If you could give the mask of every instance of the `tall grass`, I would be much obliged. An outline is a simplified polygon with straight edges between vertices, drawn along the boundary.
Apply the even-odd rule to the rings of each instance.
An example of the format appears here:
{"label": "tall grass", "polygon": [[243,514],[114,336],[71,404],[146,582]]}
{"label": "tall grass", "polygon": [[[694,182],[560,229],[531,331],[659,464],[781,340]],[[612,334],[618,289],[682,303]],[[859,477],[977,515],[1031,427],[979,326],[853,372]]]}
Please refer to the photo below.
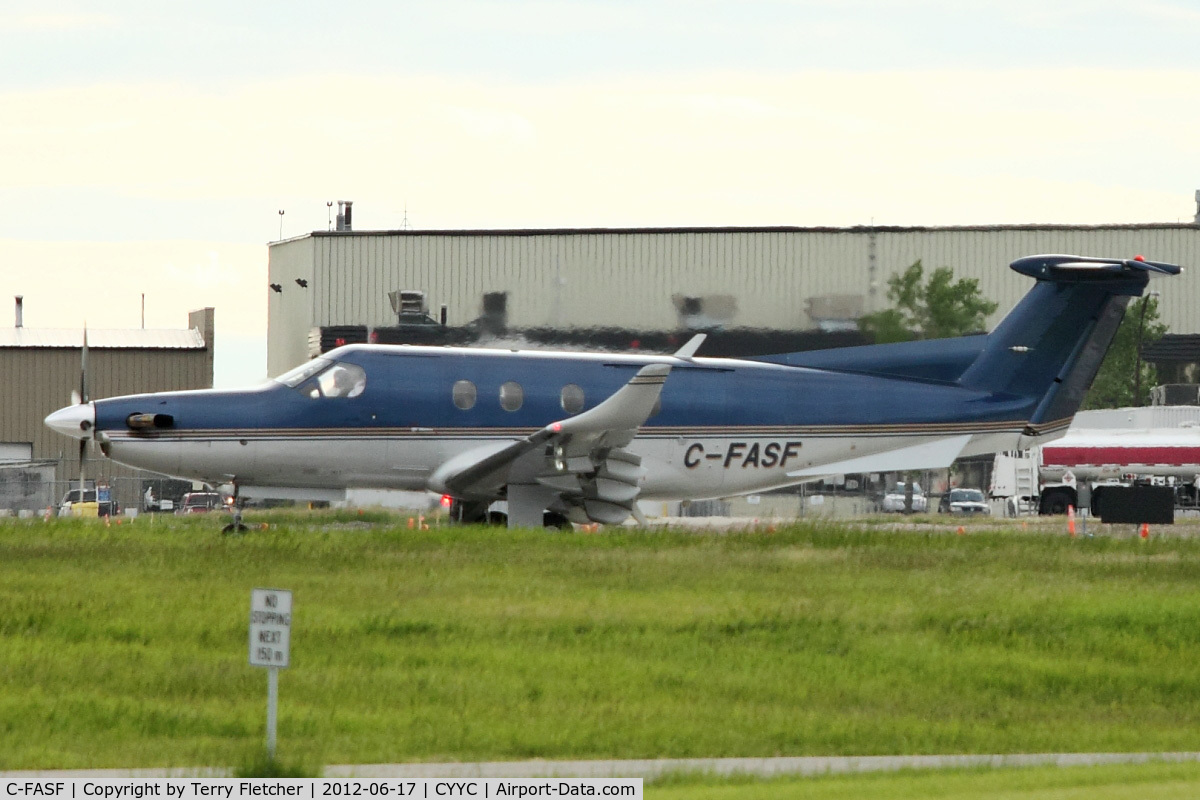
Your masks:
{"label": "tall grass", "polygon": [[973,529],[969,536],[810,525],[763,533],[605,532],[598,534],[460,528],[418,531],[380,516],[290,514],[271,517],[268,530],[222,538],[212,519],[174,519],[106,527],[92,521],[10,522],[0,527],[0,768],[226,765],[245,763],[262,745],[267,677],[246,663],[249,590],[260,585],[294,590],[292,665],[280,677],[280,758],[315,764],[414,760],[1200,749],[1200,541],[1081,540]]}

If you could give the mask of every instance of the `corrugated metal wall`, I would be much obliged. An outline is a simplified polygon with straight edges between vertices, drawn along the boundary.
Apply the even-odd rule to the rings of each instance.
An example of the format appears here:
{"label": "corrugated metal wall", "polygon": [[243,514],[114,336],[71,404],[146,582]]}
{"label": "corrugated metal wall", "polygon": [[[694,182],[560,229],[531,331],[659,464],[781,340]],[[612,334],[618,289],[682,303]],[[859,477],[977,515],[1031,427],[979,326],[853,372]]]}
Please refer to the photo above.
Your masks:
{"label": "corrugated metal wall", "polygon": [[[307,359],[307,334],[313,324],[315,299],[318,295],[313,278],[314,239],[310,235],[271,245],[269,252],[269,282],[280,286],[280,293],[268,288],[268,374],[276,376]],[[296,283],[297,279],[307,281],[309,285],[305,288]]]}
{"label": "corrugated metal wall", "polygon": [[[1200,225],[1149,225],[1145,226],[886,229],[780,229],[740,230],[396,232],[317,233],[270,247],[270,278],[284,287],[283,294],[273,295],[268,361],[274,375],[306,359],[307,332],[313,325],[396,324],[386,293],[400,288],[426,291],[433,315],[445,303],[453,326],[479,317],[484,292],[507,292],[509,326],[603,326],[673,329],[680,323],[672,295],[733,295],[737,306],[731,326],[808,328],[805,299],[828,295],[862,295],[866,311],[886,307],[887,278],[920,258],[927,267],[951,266],[958,277],[978,277],[984,295],[1000,304],[993,324],[1028,289],[1029,281],[1007,269],[1008,262],[1027,254],[1055,252],[1111,256],[1135,255],[1200,267]],[[1176,333],[1200,332],[1200,280],[1193,271],[1161,285],[1163,317]],[[294,277],[311,276],[309,294],[295,291]]]}

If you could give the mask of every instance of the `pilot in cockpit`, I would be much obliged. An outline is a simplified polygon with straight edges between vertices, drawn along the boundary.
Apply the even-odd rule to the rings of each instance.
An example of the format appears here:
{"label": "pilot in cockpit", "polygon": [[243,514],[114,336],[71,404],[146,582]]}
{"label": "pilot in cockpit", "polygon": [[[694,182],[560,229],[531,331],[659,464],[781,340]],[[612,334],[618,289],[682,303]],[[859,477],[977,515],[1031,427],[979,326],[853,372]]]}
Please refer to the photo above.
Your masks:
{"label": "pilot in cockpit", "polygon": [[365,389],[366,378],[365,373],[360,367],[351,364],[337,363],[319,378],[321,391],[326,397],[335,398],[351,398],[359,396]]}

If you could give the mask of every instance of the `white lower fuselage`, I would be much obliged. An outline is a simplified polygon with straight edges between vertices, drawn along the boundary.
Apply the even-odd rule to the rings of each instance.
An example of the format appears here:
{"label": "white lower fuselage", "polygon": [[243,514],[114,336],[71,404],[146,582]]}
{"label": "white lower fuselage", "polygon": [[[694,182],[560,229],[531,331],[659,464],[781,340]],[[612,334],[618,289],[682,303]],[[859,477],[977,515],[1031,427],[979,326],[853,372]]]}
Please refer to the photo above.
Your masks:
{"label": "white lower fuselage", "polygon": [[[329,490],[360,488],[442,491],[429,480],[440,465],[464,452],[498,450],[520,436],[447,436],[434,431],[411,431],[398,436],[365,435],[351,431],[306,432],[302,435],[242,431],[229,434],[209,430],[186,435],[142,436],[120,432],[111,433],[105,449],[113,460],[139,468],[219,485],[235,482],[248,488],[281,486]],[[907,435],[842,435],[797,429],[764,435],[683,433],[662,435],[651,432],[638,436],[627,449],[640,457],[647,471],[639,497],[648,500],[704,499],[758,492],[793,485],[842,471],[831,466],[944,438],[945,434]],[[974,435],[962,454],[1012,448],[1029,439],[1013,431],[994,431]]]}

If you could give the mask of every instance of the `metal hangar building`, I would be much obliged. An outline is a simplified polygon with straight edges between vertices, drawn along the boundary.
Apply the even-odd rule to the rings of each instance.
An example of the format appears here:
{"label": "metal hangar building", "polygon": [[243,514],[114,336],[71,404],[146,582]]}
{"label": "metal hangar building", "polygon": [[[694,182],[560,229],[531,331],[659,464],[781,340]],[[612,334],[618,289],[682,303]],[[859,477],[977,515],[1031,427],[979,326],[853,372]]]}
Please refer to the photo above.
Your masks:
{"label": "metal hangar building", "polygon": [[525,330],[617,329],[646,332],[703,330],[850,331],[858,316],[888,307],[887,279],[920,259],[927,269],[950,266],[958,278],[977,278],[983,296],[1000,304],[992,325],[1030,288],[1028,280],[1007,268],[1012,260],[1035,252],[1128,257],[1138,254],[1192,268],[1163,291],[1159,312],[1173,334],[1200,334],[1200,224],[1074,225],[807,228],[793,227],[357,231],[339,221],[339,230],[318,231],[269,245],[268,370],[276,376],[343,339],[319,342],[322,332],[345,330],[349,336],[371,336],[404,322],[403,293],[428,307],[407,309],[407,313],[460,330],[469,327],[484,335]]}

